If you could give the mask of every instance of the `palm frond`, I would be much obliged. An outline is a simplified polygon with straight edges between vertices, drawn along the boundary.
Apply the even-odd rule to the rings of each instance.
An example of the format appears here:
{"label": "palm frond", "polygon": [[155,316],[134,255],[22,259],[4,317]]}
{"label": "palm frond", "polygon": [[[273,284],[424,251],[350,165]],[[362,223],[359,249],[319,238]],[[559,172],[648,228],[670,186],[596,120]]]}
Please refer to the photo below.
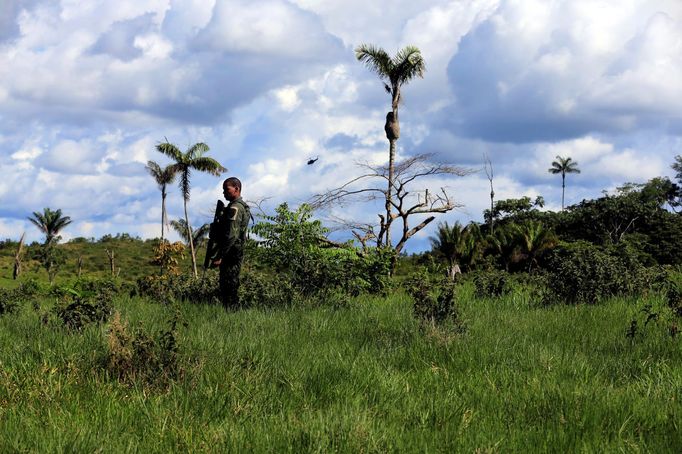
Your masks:
{"label": "palm frond", "polygon": [[193,159],[190,165],[193,168],[199,171],[206,172],[212,175],[218,176],[228,170],[219,163],[219,162],[212,158],[206,157],[199,157],[194,159]]}
{"label": "palm frond", "polygon": [[189,160],[193,160],[201,157],[205,153],[209,151],[209,146],[204,143],[200,142],[196,143],[189,148],[185,154],[189,159]]}
{"label": "palm frond", "polygon": [[163,142],[165,143],[160,143],[156,145],[156,149],[161,153],[169,157],[177,162],[183,162],[183,154],[175,145],[168,142]]}
{"label": "palm frond", "polygon": [[419,49],[414,46],[407,46],[397,52],[392,61],[395,75],[394,77],[396,82],[400,85],[411,80],[415,77],[423,78],[424,73],[426,69],[425,62]]}
{"label": "palm frond", "polygon": [[376,73],[381,79],[389,79],[393,68],[393,62],[387,52],[382,48],[369,44],[362,44],[355,49],[356,59],[365,64],[367,68]]}

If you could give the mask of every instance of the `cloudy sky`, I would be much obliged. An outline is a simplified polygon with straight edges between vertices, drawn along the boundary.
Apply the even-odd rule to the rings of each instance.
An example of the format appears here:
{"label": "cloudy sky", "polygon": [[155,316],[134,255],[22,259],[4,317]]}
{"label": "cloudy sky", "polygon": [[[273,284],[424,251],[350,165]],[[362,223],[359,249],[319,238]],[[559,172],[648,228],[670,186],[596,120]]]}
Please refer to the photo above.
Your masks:
{"label": "cloudy sky", "polygon": [[[154,147],[166,138],[183,150],[199,141],[210,145],[210,155],[243,180],[246,200],[265,200],[266,210],[283,201],[296,205],[359,174],[358,162],[380,164],[388,158],[382,122],[391,102],[378,78],[355,60],[353,49],[362,42],[379,45],[392,54],[409,43],[420,48],[427,64],[425,76],[404,87],[398,157],[431,152],[441,161],[479,171],[470,175],[420,182],[414,189],[446,187],[463,207],[439,220],[480,221],[489,200],[489,181],[481,170],[486,153],[493,164],[496,198],[543,195],[548,210],[561,208],[560,177],[546,172],[556,155],[573,157],[583,173],[567,177],[566,204],[597,196],[626,182],[644,182],[655,176],[672,176],[673,156],[682,153],[682,0],[396,0],[392,2],[345,0],[0,0],[0,238],[18,238],[24,230],[31,241],[42,237],[26,219],[32,212],[60,208],[75,221],[62,233],[65,239],[126,232],[146,238],[160,235],[160,191],[145,170],[147,160],[169,163]],[[195,174],[189,207],[193,225],[209,221],[215,201],[221,194],[219,178]],[[377,210],[370,206],[349,206],[331,213],[357,221],[374,222]],[[182,199],[174,186],[167,200],[170,218],[182,216]],[[410,252],[425,248],[436,221],[409,245]]]}

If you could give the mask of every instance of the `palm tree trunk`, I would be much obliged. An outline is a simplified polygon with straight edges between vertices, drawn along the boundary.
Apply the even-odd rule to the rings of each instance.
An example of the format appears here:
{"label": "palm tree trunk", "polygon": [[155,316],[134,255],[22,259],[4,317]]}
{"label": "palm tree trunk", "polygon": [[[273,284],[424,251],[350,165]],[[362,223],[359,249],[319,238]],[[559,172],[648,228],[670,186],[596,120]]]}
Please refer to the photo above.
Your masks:
{"label": "palm tree trunk", "polygon": [[162,193],[162,203],[161,224],[161,243],[163,243],[164,239],[164,225],[166,220],[165,199],[166,195]]}
{"label": "palm tree trunk", "polygon": [[564,208],[564,203],[565,185],[565,175],[566,174],[562,173],[562,212]]}
{"label": "palm tree trunk", "polygon": [[394,180],[395,154],[397,138],[389,141],[390,145],[389,150],[389,168],[388,183],[385,208],[386,210],[386,236],[385,245],[390,248],[392,245],[390,233],[390,229],[392,222],[392,200],[393,194],[392,192]]}
{"label": "palm tree trunk", "polygon": [[[162,190],[162,202],[161,225],[161,238],[160,247],[163,248],[164,246],[164,225],[166,221],[166,217],[165,200],[166,196],[165,191]],[[161,260],[160,271],[160,275],[162,276],[164,272],[164,269],[163,260]]]}
{"label": "palm tree trunk", "polygon": [[195,252],[194,245],[192,239],[192,233],[188,218],[187,205],[187,199],[184,199],[184,210],[185,218],[188,234],[188,238],[189,242],[192,261],[193,271],[194,277],[197,278],[198,276],[196,262]]}

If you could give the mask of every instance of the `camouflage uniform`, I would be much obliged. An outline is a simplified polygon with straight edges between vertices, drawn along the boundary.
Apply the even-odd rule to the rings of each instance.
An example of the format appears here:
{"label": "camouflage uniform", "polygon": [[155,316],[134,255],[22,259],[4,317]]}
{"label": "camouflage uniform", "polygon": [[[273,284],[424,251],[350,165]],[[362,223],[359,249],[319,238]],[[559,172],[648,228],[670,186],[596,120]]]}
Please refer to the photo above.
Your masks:
{"label": "camouflage uniform", "polygon": [[234,200],[223,210],[218,221],[218,235],[216,252],[212,260],[221,259],[219,281],[222,304],[226,309],[239,307],[238,291],[239,287],[239,275],[242,261],[248,223],[250,219],[250,209],[240,196]]}

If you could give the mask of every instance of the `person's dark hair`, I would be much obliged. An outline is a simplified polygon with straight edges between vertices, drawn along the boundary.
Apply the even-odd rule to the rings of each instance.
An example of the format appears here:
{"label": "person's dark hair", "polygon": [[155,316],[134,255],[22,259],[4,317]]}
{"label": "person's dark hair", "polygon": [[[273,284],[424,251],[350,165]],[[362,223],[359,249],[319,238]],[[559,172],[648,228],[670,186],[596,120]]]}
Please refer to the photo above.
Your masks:
{"label": "person's dark hair", "polygon": [[229,177],[224,181],[223,186],[228,186],[235,187],[241,192],[242,188],[242,184],[240,180],[238,178],[234,177]]}

